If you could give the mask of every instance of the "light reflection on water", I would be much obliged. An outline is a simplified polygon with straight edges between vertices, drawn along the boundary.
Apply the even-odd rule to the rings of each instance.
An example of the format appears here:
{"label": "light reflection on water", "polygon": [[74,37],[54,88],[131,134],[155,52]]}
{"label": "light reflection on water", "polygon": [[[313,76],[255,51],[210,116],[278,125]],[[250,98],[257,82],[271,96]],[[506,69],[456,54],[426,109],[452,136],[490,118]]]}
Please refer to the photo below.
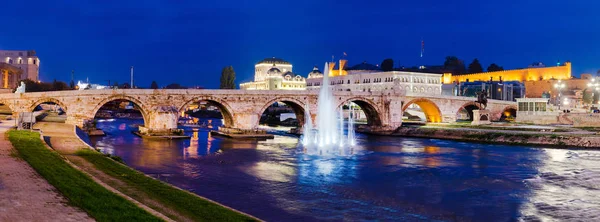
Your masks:
{"label": "light reflection on water", "polygon": [[169,141],[143,140],[129,133],[140,120],[118,120],[97,124],[110,135],[92,140],[94,145],[107,152],[120,156],[131,166],[180,187],[269,221],[344,220],[416,220],[421,219],[497,221],[549,219],[548,220],[600,219],[597,207],[600,203],[600,151],[540,149],[456,142],[451,141],[358,135],[358,145],[352,155],[324,156],[305,154],[296,137],[278,136],[268,141],[235,140],[208,136],[208,129],[201,129],[196,133],[186,128],[192,139]]}

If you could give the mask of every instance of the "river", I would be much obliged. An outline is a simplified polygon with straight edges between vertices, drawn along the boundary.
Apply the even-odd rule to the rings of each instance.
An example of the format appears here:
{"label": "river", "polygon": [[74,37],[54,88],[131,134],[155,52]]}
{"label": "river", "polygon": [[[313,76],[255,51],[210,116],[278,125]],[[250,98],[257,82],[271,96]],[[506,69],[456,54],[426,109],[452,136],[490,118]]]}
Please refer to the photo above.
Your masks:
{"label": "river", "polygon": [[[468,221],[496,221],[535,220],[550,221],[581,220],[585,221],[600,220],[600,151],[552,149],[470,143],[443,140],[357,135],[357,145],[350,155],[340,156],[306,155],[298,144],[298,138],[279,134],[272,140],[261,141],[237,140],[209,136],[208,129],[201,129],[192,139],[169,141],[144,140],[131,133],[142,120],[117,119],[99,122],[97,126],[106,132],[108,136],[91,138],[92,145],[106,153],[120,156],[128,165],[156,178],[268,221],[312,221],[321,220],[340,221],[411,221],[415,220]],[[188,135],[194,135],[190,128],[185,128]],[[214,120],[213,124],[217,125],[221,120]]]}

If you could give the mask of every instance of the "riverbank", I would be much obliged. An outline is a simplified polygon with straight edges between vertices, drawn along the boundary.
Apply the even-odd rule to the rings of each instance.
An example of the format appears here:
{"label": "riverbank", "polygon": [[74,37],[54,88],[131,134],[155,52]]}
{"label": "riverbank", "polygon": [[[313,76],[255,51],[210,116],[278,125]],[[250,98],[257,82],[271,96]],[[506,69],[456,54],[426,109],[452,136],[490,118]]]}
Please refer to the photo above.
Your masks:
{"label": "riverbank", "polygon": [[494,129],[489,127],[477,128],[468,128],[437,126],[403,126],[392,132],[375,132],[369,134],[392,136],[416,137],[421,138],[442,139],[471,142],[532,146],[540,146],[560,148],[591,148],[596,149],[600,148],[600,136],[593,132],[585,131],[571,131],[565,130],[549,131],[533,131],[529,129],[522,130],[502,128]]}
{"label": "riverbank", "polygon": [[76,135],[72,125],[56,123],[39,123],[35,126],[43,131],[45,140],[57,151],[82,170],[112,188],[151,210],[156,211],[172,220],[179,221],[248,221],[257,219],[175,187],[145,175],[94,150],[88,149],[86,144]]}
{"label": "riverbank", "polygon": [[[67,198],[70,205],[74,206],[86,211],[90,216],[99,221],[162,221],[160,218],[156,217],[123,198],[96,183],[92,178],[76,169],[63,160],[60,155],[45,147],[40,138],[40,134],[36,132],[10,130],[8,134],[9,139],[18,152],[20,157],[24,159],[34,169],[63,195]],[[27,211],[36,211],[40,209],[36,209],[29,208]],[[48,218],[37,218],[41,221],[45,221]],[[55,218],[58,220],[64,220],[67,218]]]}
{"label": "riverbank", "polygon": [[80,209],[69,204],[69,200],[64,197],[56,188],[51,185],[25,161],[9,141],[8,137],[5,133],[14,125],[7,122],[0,122],[0,155],[0,164],[2,173],[0,175],[0,221],[93,221],[93,219]]}

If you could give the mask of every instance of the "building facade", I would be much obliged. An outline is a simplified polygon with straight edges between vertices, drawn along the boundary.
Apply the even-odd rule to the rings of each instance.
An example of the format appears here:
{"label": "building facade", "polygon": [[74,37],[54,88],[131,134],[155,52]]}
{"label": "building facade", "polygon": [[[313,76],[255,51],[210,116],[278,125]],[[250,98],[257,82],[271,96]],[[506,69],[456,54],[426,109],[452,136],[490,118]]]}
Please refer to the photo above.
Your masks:
{"label": "building facade", "polygon": [[[420,94],[441,95],[441,78],[442,74],[394,71],[384,72],[380,71],[374,72],[370,71],[362,72],[357,70],[353,71],[348,70],[345,75],[339,75],[339,70],[336,76],[330,74],[330,84],[335,91],[359,91],[366,92],[387,90],[394,89],[398,89],[402,90],[407,94]],[[309,77],[306,81],[306,86],[308,90],[314,90],[319,89],[322,83],[322,76],[315,76],[309,75]]]}
{"label": "building facade", "polygon": [[521,69],[499,71],[457,75],[453,75],[450,73],[444,73],[443,80],[443,84],[457,84],[463,82],[488,81],[516,81],[523,82],[527,81],[558,80],[564,80],[571,79],[571,62],[566,62],[561,65],[552,67],[534,66],[530,66],[529,68]]}
{"label": "building facade", "polygon": [[[554,80],[532,81],[525,81],[524,83],[527,90],[526,93],[526,97],[531,98],[541,98],[544,93],[549,93],[553,96],[557,95],[559,90],[553,86],[560,81]],[[561,82],[565,84],[565,89],[562,89],[563,92],[567,91],[578,90],[580,91],[588,88],[588,84],[592,83],[593,78],[591,74],[581,74],[581,78],[573,78],[565,80],[561,80]],[[600,81],[600,80],[593,80],[596,81]]]}
{"label": "building facade", "polygon": [[461,96],[470,97],[477,97],[477,93],[482,92],[480,91],[485,90],[487,94],[487,98],[499,100],[511,101],[515,101],[516,98],[521,98],[525,97],[526,89],[525,85],[523,83],[516,81],[477,81],[475,82],[462,82],[458,84],[444,84],[443,91],[443,95]]}
{"label": "building facade", "polygon": [[39,81],[39,69],[40,61],[38,57],[36,56],[36,52],[32,50],[28,51],[14,50],[0,50],[0,62],[10,65],[22,70],[20,75],[11,75],[7,72],[3,72],[3,81],[2,88],[13,88],[17,86],[19,80],[25,79],[29,79],[33,81]]}
{"label": "building facade", "polygon": [[255,64],[255,77],[253,82],[248,82],[240,84],[240,89],[245,90],[306,90],[306,82],[305,78],[292,72],[293,68],[292,64],[282,59],[273,57],[271,58],[266,58]]}

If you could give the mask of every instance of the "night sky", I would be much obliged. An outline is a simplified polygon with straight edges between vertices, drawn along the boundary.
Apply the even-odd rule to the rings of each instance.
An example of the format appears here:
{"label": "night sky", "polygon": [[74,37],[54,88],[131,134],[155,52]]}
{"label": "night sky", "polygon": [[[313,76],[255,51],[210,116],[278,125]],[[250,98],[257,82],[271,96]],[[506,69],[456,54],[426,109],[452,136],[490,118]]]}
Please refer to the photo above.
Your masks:
{"label": "night sky", "polygon": [[[84,80],[87,76],[92,83],[106,84],[107,80],[123,83],[129,81],[129,66],[135,66],[136,85],[147,88],[154,79],[161,86],[171,83],[210,88],[218,88],[221,68],[232,64],[237,74],[237,83],[253,80],[254,64],[264,58],[274,56],[289,60],[294,66],[294,72],[306,76],[315,64],[322,69],[324,62],[330,61],[332,55],[338,58],[346,51],[350,66],[365,61],[376,65],[386,58],[393,58],[397,64],[406,66],[442,64],[446,55],[456,55],[467,64],[477,57],[485,68],[491,63],[496,63],[508,69],[525,67],[532,62],[540,61],[548,65],[569,60],[573,62],[573,74],[577,76],[582,72],[595,73],[600,67],[600,1],[592,0],[564,1],[546,0],[532,1],[528,0],[486,1],[477,0],[365,1],[354,0],[338,1],[217,1],[145,0],[136,5],[130,1],[60,1],[29,0],[25,1],[2,1],[0,16],[0,49],[15,50],[36,50],[41,62],[40,78],[44,81],[60,80],[69,82],[71,70],[75,70],[76,80]],[[425,56],[419,58],[421,38],[425,41]]]}

